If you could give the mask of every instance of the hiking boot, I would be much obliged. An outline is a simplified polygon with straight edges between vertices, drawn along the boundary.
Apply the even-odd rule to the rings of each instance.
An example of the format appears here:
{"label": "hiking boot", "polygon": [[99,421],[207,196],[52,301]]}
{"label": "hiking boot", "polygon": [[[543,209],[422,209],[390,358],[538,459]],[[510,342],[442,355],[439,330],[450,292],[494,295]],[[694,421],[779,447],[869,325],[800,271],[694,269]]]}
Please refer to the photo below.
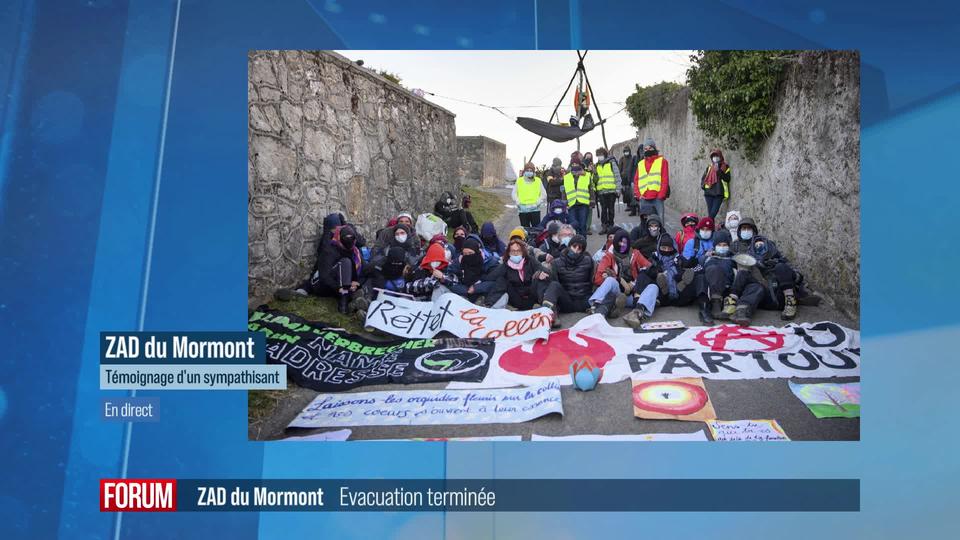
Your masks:
{"label": "hiking boot", "polygon": [[640,328],[644,318],[644,314],[642,309],[634,309],[627,313],[623,318],[624,323],[630,327],[635,329]]}
{"label": "hiking boot", "polygon": [[700,304],[698,316],[700,321],[706,325],[713,325],[715,321],[712,316],[710,309],[709,302],[704,300],[700,302]]}
{"label": "hiking boot", "polygon": [[357,312],[361,311],[365,314],[370,305],[370,301],[365,297],[361,294],[357,294],[354,298],[348,305],[349,311],[353,312]]}
{"label": "hiking boot", "polygon": [[750,307],[747,305],[737,305],[735,307],[734,314],[730,317],[731,321],[741,326],[749,326],[751,322],[750,311]]}
{"label": "hiking boot", "polygon": [[718,298],[711,298],[710,303],[711,315],[713,319],[723,318],[723,314],[722,309],[723,307],[721,298],[717,297]]}
{"label": "hiking boot", "polygon": [[611,311],[610,317],[613,318],[619,315],[625,309],[627,297],[623,294],[619,294],[614,301],[614,305]]}
{"label": "hiking boot", "polygon": [[678,285],[678,290],[682,291],[690,284],[694,281],[695,273],[694,269],[686,269],[683,273],[681,279]]}
{"label": "hiking boot", "polygon": [[732,319],[737,307],[737,302],[738,298],[734,295],[729,295],[723,299],[723,307],[719,316],[714,318],[728,319]]}
{"label": "hiking boot", "polygon": [[659,295],[666,295],[668,292],[668,288],[667,277],[665,273],[657,273],[656,283],[659,289]]}
{"label": "hiking boot", "polygon": [[337,298],[337,309],[338,313],[343,314],[349,314],[349,306],[350,302],[349,295],[345,294],[339,294]]}
{"label": "hiking boot", "polygon": [[797,313],[797,301],[795,295],[786,295],[784,299],[785,303],[781,316],[781,320],[791,320],[795,318]]}
{"label": "hiking boot", "polygon": [[598,303],[596,304],[592,304],[589,309],[590,313],[595,314],[600,314],[607,318],[611,318],[611,306],[608,304],[604,304]]}
{"label": "hiking boot", "polygon": [[275,299],[282,301],[289,301],[294,299],[298,297],[305,297],[309,294],[303,289],[296,289],[282,288],[276,290],[274,294]]}

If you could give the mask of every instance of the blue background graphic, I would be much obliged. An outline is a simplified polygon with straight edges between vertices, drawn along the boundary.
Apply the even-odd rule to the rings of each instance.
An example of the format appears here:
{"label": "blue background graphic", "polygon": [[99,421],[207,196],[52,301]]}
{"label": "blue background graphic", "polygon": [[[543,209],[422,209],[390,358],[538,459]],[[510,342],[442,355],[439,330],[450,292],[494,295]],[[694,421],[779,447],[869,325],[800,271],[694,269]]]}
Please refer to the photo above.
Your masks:
{"label": "blue background graphic", "polygon": [[[911,3],[731,0],[682,0],[656,4],[608,0],[490,0],[481,3],[318,0],[8,0],[0,6],[0,364],[0,538],[375,537],[407,538],[684,536],[804,538],[812,533],[840,537],[954,536],[955,487],[960,477],[951,403],[959,370],[952,342],[960,333],[952,270],[960,263],[955,249],[938,245],[938,235],[952,232],[957,203],[954,160],[960,109],[956,2],[920,0]],[[247,441],[245,392],[142,392],[159,399],[163,421],[134,425],[100,421],[101,398],[114,395],[97,389],[98,339],[101,330],[240,331],[246,328],[247,256],[247,51],[254,49],[347,49],[651,49],[808,48],[859,49],[862,62],[862,322],[865,408],[860,443],[757,444],[299,443],[264,444]],[[860,478],[862,483],[861,513],[787,514],[344,514],[270,513],[98,514],[98,479],[118,476],[183,478]]]}

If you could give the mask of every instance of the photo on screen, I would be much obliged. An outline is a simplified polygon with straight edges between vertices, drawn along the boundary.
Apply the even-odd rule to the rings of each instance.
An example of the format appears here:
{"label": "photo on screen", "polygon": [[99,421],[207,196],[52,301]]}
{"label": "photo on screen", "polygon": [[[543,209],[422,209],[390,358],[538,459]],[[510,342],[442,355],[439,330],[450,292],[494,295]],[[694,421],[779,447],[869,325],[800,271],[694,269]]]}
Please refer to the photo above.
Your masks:
{"label": "photo on screen", "polygon": [[731,441],[860,440],[860,57],[857,51],[741,50],[707,51],[360,51],[255,50],[248,53],[248,325],[266,336],[268,362],[286,364],[288,389],[248,392],[248,435],[251,440],[583,441]]}

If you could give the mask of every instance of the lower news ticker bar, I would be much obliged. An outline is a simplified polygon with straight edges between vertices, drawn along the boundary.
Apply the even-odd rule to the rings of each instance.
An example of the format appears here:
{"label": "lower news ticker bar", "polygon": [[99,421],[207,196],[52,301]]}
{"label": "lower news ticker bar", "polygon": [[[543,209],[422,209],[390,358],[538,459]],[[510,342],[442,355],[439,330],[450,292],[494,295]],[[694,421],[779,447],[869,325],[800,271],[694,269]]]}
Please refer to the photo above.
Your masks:
{"label": "lower news ticker bar", "polygon": [[541,479],[465,480],[242,480],[181,479],[176,481],[176,511],[396,511],[605,512],[857,512],[860,508],[860,479],[693,479],[674,480],[656,479],[570,480]]}

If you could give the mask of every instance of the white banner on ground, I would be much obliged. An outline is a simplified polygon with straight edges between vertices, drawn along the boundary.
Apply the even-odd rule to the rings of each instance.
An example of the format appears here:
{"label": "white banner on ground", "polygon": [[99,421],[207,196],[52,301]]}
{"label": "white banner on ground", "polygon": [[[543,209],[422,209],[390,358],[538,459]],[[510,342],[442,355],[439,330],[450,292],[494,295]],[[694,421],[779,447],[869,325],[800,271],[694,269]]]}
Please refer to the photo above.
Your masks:
{"label": "white banner on ground", "polygon": [[498,343],[486,377],[480,383],[451,383],[448,388],[507,387],[519,385],[535,385],[548,379],[562,385],[571,384],[568,365],[575,360],[588,359],[604,370],[602,383],[613,383],[629,378],[640,380],[658,380],[685,377],[700,377],[713,379],[800,378],[860,376],[860,333],[831,322],[793,324],[782,327],[745,327],[729,324],[706,327],[672,328],[653,330],[635,330],[610,326],[600,314],[583,318],[570,329],[551,333],[548,340],[531,343]]}
{"label": "white banner on ground", "polygon": [[431,302],[424,302],[381,294],[378,299],[372,302],[368,310],[365,325],[398,336],[408,338],[430,338],[443,330],[461,338],[486,338],[495,339],[499,342],[512,342],[545,338],[549,335],[552,312],[547,308],[524,311],[515,311],[480,307],[455,294],[444,293]]}
{"label": "white banner on ground", "polygon": [[349,429],[341,429],[302,436],[292,436],[280,440],[284,441],[346,441],[353,432]]}
{"label": "white banner on ground", "polygon": [[552,413],[563,414],[560,387],[556,383],[546,382],[534,387],[527,388],[457,391],[439,390],[384,391],[331,394],[320,394],[287,426],[307,428],[381,425],[445,425],[511,423],[523,422]]}
{"label": "white banner on ground", "polygon": [[518,435],[506,435],[504,436],[478,436],[456,437],[441,437],[419,438],[397,439],[371,439],[371,441],[398,442],[406,441],[429,442],[491,442],[522,441],[522,436]]}
{"label": "white banner on ground", "polygon": [[533,434],[531,438],[532,441],[595,441],[599,442],[626,441],[709,441],[704,431],[699,431],[692,433],[660,433],[638,434],[608,435],[589,435],[549,436]]}

